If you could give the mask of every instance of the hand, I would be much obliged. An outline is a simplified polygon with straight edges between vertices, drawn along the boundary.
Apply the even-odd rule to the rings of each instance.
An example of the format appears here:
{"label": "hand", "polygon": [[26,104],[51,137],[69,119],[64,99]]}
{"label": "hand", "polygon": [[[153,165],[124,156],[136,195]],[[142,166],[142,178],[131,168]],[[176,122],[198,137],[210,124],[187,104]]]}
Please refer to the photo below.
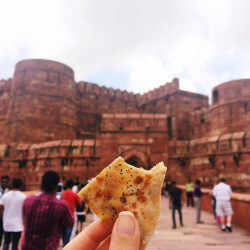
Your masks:
{"label": "hand", "polygon": [[130,212],[125,211],[120,213],[118,218],[115,223],[113,228],[112,233],[105,227],[101,220],[97,220],[92,223],[86,228],[63,248],[63,250],[84,250],[88,249],[89,250],[118,250],[139,250],[140,238],[140,231],[138,223],[133,214]]}

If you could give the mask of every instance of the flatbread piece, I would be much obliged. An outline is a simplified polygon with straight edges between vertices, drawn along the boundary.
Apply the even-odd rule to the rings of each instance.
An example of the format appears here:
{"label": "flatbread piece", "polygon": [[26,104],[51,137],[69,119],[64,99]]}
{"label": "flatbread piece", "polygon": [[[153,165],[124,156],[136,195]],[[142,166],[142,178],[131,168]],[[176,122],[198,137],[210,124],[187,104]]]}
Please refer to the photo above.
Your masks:
{"label": "flatbread piece", "polygon": [[112,230],[114,224],[118,216],[121,211],[129,211],[133,213],[137,219],[139,223],[141,233],[140,246],[140,250],[145,249],[149,241],[152,236],[157,225],[160,212],[161,189],[163,184],[167,168],[164,166],[163,162],[158,163],[155,167],[148,171],[141,168],[137,168],[125,163],[123,157],[118,157],[86,186],[78,193],[80,197],[104,223],[106,227]]}

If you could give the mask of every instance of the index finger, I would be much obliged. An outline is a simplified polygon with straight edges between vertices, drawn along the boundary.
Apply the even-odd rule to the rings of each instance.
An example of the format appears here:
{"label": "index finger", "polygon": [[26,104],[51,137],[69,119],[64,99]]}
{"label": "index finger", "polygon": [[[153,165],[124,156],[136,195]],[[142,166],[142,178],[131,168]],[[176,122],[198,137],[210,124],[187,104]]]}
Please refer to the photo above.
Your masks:
{"label": "index finger", "polygon": [[103,224],[101,220],[97,220],[92,223],[79,234],[62,249],[65,250],[72,250],[70,249],[79,250],[86,250],[84,249],[92,250],[96,249],[101,242],[108,237],[111,233]]}

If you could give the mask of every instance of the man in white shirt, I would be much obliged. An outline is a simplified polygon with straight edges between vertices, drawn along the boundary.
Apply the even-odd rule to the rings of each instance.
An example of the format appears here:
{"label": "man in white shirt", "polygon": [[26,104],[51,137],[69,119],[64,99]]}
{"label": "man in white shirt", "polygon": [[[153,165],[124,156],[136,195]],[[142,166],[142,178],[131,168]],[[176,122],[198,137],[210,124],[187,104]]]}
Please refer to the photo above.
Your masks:
{"label": "man in white shirt", "polygon": [[[231,226],[231,222],[233,213],[230,200],[230,195],[232,192],[231,187],[225,183],[226,181],[223,177],[221,180],[220,178],[220,183],[215,186],[213,190],[213,196],[215,197],[216,201],[216,215],[219,216],[220,216],[221,226],[222,231],[226,231],[226,227],[229,232],[232,232]],[[225,226],[225,222],[224,217],[228,218],[227,219],[227,226]]]}
{"label": "man in white shirt", "polygon": [[3,213],[3,217],[4,239],[4,243],[3,250],[8,250],[10,242],[12,243],[12,250],[17,250],[18,248],[18,244],[23,230],[23,226],[22,209],[23,203],[26,197],[20,190],[22,186],[23,183],[21,179],[13,179],[13,190],[10,191],[3,195],[0,200],[0,213],[4,212]]}

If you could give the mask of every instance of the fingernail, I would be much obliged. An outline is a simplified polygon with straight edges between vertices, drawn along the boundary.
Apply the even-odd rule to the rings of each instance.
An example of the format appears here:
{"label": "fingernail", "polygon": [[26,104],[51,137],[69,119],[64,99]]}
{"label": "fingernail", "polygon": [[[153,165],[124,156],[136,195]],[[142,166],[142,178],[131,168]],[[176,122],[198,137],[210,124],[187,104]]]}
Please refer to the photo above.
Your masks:
{"label": "fingernail", "polygon": [[124,211],[120,213],[119,214],[118,220],[118,224],[117,228],[118,234],[125,236],[133,236],[135,232],[135,219],[134,214],[128,211]]}

